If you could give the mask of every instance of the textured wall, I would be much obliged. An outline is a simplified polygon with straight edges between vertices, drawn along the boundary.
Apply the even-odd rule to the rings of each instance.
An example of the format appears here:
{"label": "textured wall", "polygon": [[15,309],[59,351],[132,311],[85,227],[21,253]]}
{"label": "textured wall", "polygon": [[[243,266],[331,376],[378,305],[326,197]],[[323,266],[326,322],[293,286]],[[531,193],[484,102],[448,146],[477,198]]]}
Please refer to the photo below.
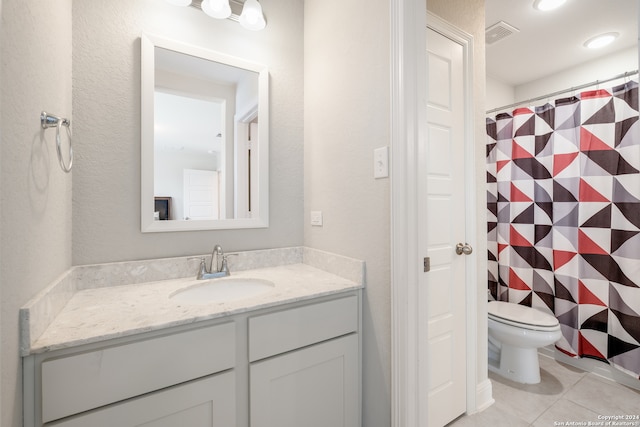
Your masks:
{"label": "textured wall", "polygon": [[73,126],[71,94],[71,0],[57,0],[55,7],[45,7],[40,0],[2,0],[2,20],[0,32],[1,49],[1,179],[0,233],[2,237],[0,248],[1,326],[1,393],[2,397],[0,425],[4,427],[22,427],[22,411],[21,362],[19,358],[18,309],[33,296],[71,266],[71,199],[72,175],[64,173],[58,165],[55,147],[55,129],[44,131],[40,128],[39,114],[43,110],[70,118]]}
{"label": "textured wall", "polygon": [[[385,0],[367,1],[362,0],[352,1],[305,1],[305,118],[304,122],[305,226],[305,245],[365,260],[367,273],[363,309],[363,425],[369,427],[386,427],[390,425],[390,252],[390,220],[389,179],[373,179],[373,149],[389,145],[390,131],[390,95],[389,2]],[[324,227],[311,227],[309,223],[310,211],[323,211]]]}
{"label": "textured wall", "polygon": [[[73,265],[207,253],[217,242],[226,250],[243,250],[301,245],[303,240],[302,220],[303,204],[303,79],[302,0],[261,0],[268,24],[262,32],[251,32],[228,20],[214,20],[195,8],[179,8],[158,0],[115,0],[98,2],[75,2],[73,10],[73,106],[77,147],[77,159],[73,181]],[[270,68],[270,225],[269,229],[156,233],[140,233],[140,34],[146,32],[182,41],[265,64]]]}
{"label": "textured wall", "polygon": [[[477,236],[474,251],[480,254],[487,254],[486,221],[486,191],[485,184],[486,180],[485,147],[485,54],[484,31],[485,27],[484,0],[428,0],[427,5],[428,10],[468,33],[474,37],[473,89],[474,103],[474,118],[476,149],[475,154],[476,159],[475,172],[477,186],[476,201],[477,218],[476,223]],[[486,284],[487,280],[487,265],[485,257],[477,257],[478,274],[477,281],[478,286],[477,353],[477,384],[487,379],[487,310],[486,306],[487,296]]]}

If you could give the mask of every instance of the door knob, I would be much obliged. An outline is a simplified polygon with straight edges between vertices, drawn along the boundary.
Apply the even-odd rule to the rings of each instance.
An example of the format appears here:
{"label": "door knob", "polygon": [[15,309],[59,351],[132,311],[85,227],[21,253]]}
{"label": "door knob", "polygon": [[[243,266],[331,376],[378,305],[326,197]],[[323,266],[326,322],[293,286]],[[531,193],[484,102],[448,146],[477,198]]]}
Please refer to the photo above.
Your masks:
{"label": "door knob", "polygon": [[461,244],[463,243],[458,243],[456,246],[456,253],[459,255],[466,254],[464,255],[469,255],[473,252],[473,248],[467,243]]}

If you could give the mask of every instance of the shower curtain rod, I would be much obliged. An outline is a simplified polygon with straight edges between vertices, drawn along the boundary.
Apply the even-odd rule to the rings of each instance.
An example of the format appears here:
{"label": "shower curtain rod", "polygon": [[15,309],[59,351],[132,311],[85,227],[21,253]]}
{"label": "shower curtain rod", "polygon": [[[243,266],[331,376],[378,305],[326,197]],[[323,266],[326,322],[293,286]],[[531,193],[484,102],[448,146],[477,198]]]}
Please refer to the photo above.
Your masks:
{"label": "shower curtain rod", "polygon": [[549,98],[555,96],[574,91],[597,85],[619,79],[628,77],[633,75],[638,74],[639,70],[629,71],[607,79],[603,80],[597,80],[593,82],[569,88],[564,90],[558,91],[545,95],[518,102],[489,110],[486,111],[486,115],[494,112],[511,108],[521,105]]}

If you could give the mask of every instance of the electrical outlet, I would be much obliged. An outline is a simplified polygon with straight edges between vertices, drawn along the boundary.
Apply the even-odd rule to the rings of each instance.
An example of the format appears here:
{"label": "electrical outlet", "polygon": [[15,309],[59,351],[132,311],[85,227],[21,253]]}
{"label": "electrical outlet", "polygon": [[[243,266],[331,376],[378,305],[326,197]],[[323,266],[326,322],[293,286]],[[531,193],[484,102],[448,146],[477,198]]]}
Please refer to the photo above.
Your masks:
{"label": "electrical outlet", "polygon": [[321,226],[323,225],[323,221],[322,212],[320,211],[311,211],[310,216],[311,221],[310,221],[312,226]]}

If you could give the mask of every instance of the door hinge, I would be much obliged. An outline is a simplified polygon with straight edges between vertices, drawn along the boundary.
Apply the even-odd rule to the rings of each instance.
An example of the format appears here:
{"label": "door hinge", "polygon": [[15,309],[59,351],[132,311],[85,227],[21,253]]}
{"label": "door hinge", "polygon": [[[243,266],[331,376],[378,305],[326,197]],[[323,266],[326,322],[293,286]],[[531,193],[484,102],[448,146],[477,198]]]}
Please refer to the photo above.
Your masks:
{"label": "door hinge", "polygon": [[430,257],[424,257],[423,264],[424,268],[424,272],[429,272],[430,270]]}

